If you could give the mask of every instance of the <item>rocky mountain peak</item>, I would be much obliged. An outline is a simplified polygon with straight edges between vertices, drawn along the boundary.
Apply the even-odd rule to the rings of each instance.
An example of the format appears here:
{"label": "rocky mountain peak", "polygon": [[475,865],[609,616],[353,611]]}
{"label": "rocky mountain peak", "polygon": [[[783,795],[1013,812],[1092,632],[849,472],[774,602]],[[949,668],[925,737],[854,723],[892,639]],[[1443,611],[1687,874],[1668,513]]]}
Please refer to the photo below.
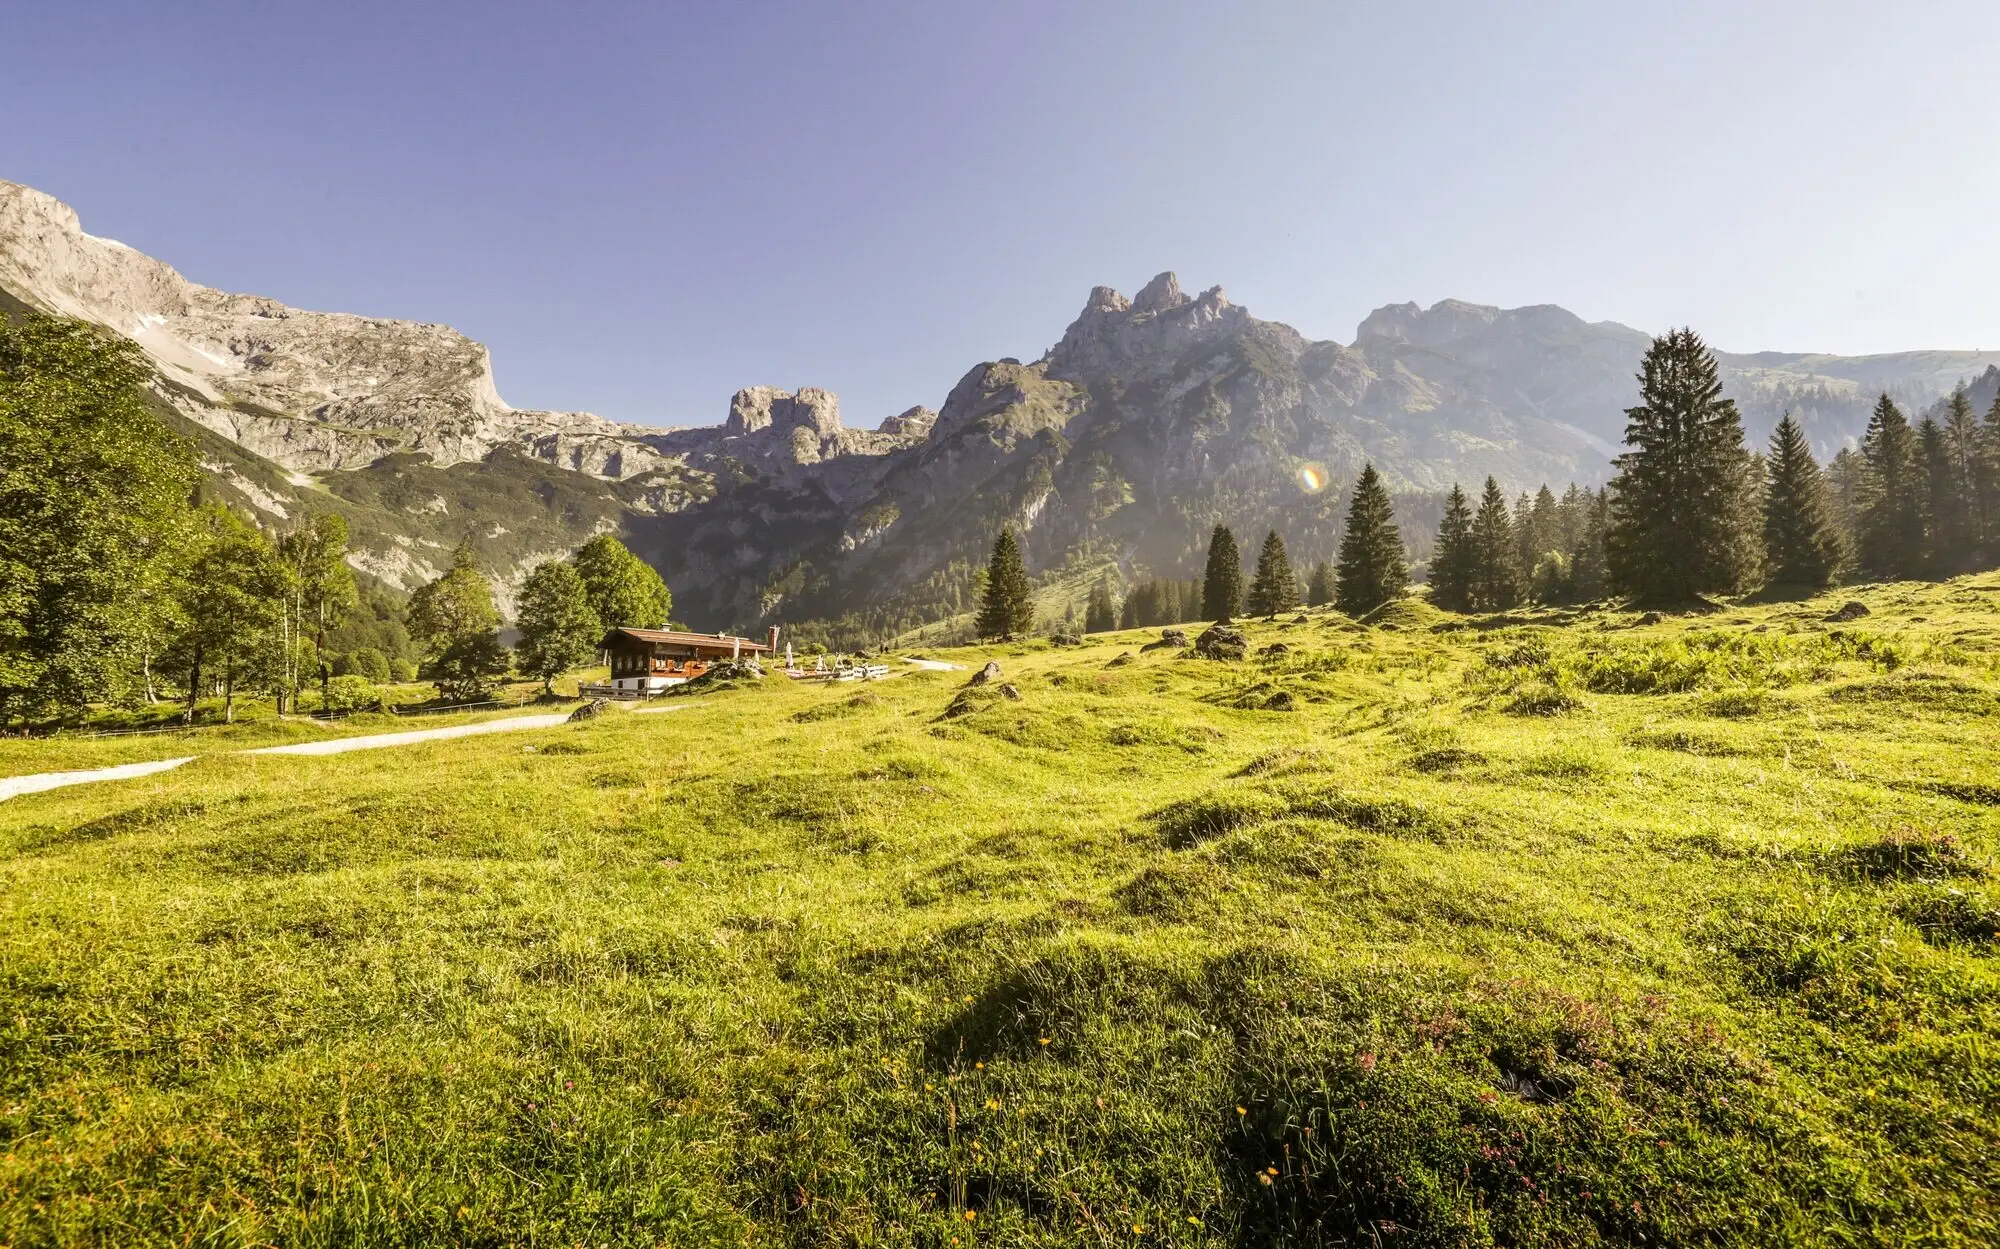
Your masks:
{"label": "rocky mountain peak", "polygon": [[926,406],[917,405],[897,414],[885,418],[878,427],[878,432],[900,437],[921,438],[926,437],[934,427],[938,418],[938,412]]}
{"label": "rocky mountain peak", "polygon": [[842,428],[837,396],[833,392],[815,387],[807,387],[793,393],[775,387],[758,386],[741,389],[732,398],[724,429],[726,435],[739,436],[770,428],[783,435],[795,429],[804,429],[822,438],[835,436]]}
{"label": "rocky mountain peak", "polygon": [[1188,347],[1219,334],[1237,333],[1252,323],[1245,310],[1230,303],[1218,284],[1192,300],[1182,292],[1175,274],[1169,270],[1149,281],[1135,300],[1127,301],[1110,287],[1098,286],[1048,357],[1048,377],[1081,381],[1169,367]]}
{"label": "rocky mountain peak", "polygon": [[1168,271],[1156,275],[1139,293],[1132,303],[1131,311],[1141,314],[1159,313],[1179,307],[1189,301],[1182,292],[1175,273]]}

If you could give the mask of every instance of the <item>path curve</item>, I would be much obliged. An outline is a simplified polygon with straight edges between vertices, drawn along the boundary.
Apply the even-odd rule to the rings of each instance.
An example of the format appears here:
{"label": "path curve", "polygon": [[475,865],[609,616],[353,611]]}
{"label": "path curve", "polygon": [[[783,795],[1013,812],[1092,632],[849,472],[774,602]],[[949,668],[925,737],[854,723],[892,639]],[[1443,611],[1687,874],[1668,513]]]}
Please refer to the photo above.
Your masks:
{"label": "path curve", "polygon": [[191,762],[194,756],[119,765],[96,769],[36,774],[0,779],[0,801],[27,794],[78,784],[134,778],[166,771]]}

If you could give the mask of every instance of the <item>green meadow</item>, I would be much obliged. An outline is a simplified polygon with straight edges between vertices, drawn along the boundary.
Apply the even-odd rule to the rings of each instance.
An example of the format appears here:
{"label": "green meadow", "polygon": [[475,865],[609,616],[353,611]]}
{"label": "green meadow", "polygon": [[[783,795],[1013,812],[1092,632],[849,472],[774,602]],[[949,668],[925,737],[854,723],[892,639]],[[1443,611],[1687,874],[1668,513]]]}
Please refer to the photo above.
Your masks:
{"label": "green meadow", "polygon": [[[199,753],[178,771],[0,802],[0,1245],[234,1246],[1989,1245],[2000,1243],[2000,574],[1931,585],[1894,584],[1656,620],[1605,608],[1458,619],[1408,599],[1359,622],[1322,609],[1251,625],[1248,659],[1200,660],[1144,631],[921,654],[967,666],[857,685],[747,684],[553,728],[320,758],[236,755],[171,739],[0,743],[0,774]],[[248,726],[242,745],[336,730]],[[991,658],[1020,697],[966,679]],[[1850,598],[1871,614],[1828,620]]]}

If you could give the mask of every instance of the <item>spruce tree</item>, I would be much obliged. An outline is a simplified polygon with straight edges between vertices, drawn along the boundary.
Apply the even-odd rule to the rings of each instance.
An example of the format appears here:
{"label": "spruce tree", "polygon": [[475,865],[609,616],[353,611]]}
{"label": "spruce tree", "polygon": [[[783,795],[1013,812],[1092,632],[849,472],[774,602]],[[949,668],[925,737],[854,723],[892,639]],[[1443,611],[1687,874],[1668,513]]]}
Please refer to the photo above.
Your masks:
{"label": "spruce tree", "polygon": [[1447,498],[1431,563],[1430,578],[1432,601],[1442,609],[1462,613],[1471,610],[1473,582],[1476,562],[1469,500],[1455,482]]}
{"label": "spruce tree", "polygon": [[1834,518],[1840,530],[1845,550],[1851,553],[1859,550],[1863,516],[1868,494],[1868,468],[1862,456],[1853,447],[1842,447],[1826,468],[1825,477]]}
{"label": "spruce tree", "polygon": [[1519,603],[1523,577],[1512,524],[1504,496],[1494,478],[1489,476],[1486,481],[1480,506],[1472,522],[1472,570],[1469,599],[1472,609],[1483,611],[1507,610]]}
{"label": "spruce tree", "polygon": [[1755,571],[1754,516],[1750,514],[1749,461],[1736,404],[1724,397],[1716,363],[1700,337],[1684,328],[1653,340],[1639,373],[1641,404],[1629,410],[1625,441],[1632,450],[1618,457],[1605,550],[1611,579],[1618,588],[1642,600],[1685,603],[1705,594],[1738,590]]}
{"label": "spruce tree", "polygon": [[1997,392],[1978,435],[1974,472],[1983,520],[1983,563],[1987,564],[2000,559],[2000,392]]}
{"label": "spruce tree", "polygon": [[1362,615],[1401,595],[1407,586],[1407,571],[1402,542],[1389,497],[1372,465],[1368,463],[1357,482],[1339,548],[1336,575],[1336,606],[1350,615]]}
{"label": "spruce tree", "polygon": [[1768,457],[1763,527],[1767,576],[1772,584],[1822,589],[1829,584],[1841,560],[1841,541],[1824,481],[1799,424],[1786,412],[1774,432]]}
{"label": "spruce tree", "polygon": [[1102,577],[1094,586],[1089,598],[1085,619],[1085,632],[1090,633],[1107,632],[1116,628],[1118,624],[1118,615],[1113,601],[1108,577]]}
{"label": "spruce tree", "polygon": [[1961,387],[1951,395],[1942,429],[1950,503],[1940,510],[1934,494],[1932,502],[1934,517],[1934,541],[1943,553],[1942,568],[1947,575],[1985,566],[1986,519],[1983,492],[1982,442],[1978,421],[1970,400]]}
{"label": "spruce tree", "polygon": [[1254,616],[1274,617],[1278,612],[1296,607],[1298,602],[1297,585],[1282,538],[1275,529],[1269,531],[1261,549],[1253,580],[1249,590],[1245,611]]}
{"label": "spruce tree", "polygon": [[1605,552],[1605,538],[1609,522],[1608,491],[1601,489],[1594,492],[1583,491],[1581,528],[1572,554],[1571,579],[1571,592],[1576,601],[1587,602],[1603,597],[1608,591],[1609,583]]}
{"label": "spruce tree", "polygon": [[1887,579],[1912,578],[1920,573],[1924,554],[1922,487],[1918,476],[1916,437],[1903,413],[1885,392],[1877,402],[1862,440],[1862,456],[1868,470],[1864,498],[1859,517],[1861,563],[1868,572]]}
{"label": "spruce tree", "polygon": [[1308,583],[1307,600],[1309,606],[1318,607],[1330,605],[1335,599],[1335,580],[1332,565],[1327,560],[1321,560],[1314,564]]}
{"label": "spruce tree", "polygon": [[1202,591],[1202,619],[1219,622],[1229,621],[1241,607],[1242,584],[1240,555],[1232,533],[1225,525],[1218,523],[1213,530],[1208,552]]}
{"label": "spruce tree", "polygon": [[1009,640],[1017,633],[1025,633],[1032,626],[1033,612],[1030,582],[1022,555],[1011,529],[1003,527],[995,542],[989,562],[983,598],[976,622],[979,637]]}
{"label": "spruce tree", "polygon": [[1934,418],[1926,416],[1916,429],[1918,472],[1922,484],[1923,552],[1920,567],[1926,576],[1941,577],[1949,575],[1949,565],[1962,556],[1965,514],[1960,504],[1955,473],[1943,428]]}

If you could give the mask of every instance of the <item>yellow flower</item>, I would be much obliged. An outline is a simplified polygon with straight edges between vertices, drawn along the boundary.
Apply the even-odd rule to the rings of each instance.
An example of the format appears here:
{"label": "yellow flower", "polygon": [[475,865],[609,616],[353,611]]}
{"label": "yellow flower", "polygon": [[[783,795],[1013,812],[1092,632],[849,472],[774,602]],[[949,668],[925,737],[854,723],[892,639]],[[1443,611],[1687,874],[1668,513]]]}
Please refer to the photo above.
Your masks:
{"label": "yellow flower", "polygon": [[1050,1038],[1044,1036],[1039,1038],[1039,1044],[1042,1046],[1046,1046],[1050,1044]]}
{"label": "yellow flower", "polygon": [[1266,1186],[1270,1186],[1272,1182],[1270,1175],[1259,1172],[1258,1176],[1260,1183]]}
{"label": "yellow flower", "polygon": [[974,1211],[969,1209],[964,1212],[963,1217],[965,1221],[969,1223],[975,1221],[976,1215]]}
{"label": "yellow flower", "polygon": [[1000,1104],[998,1100],[989,1098],[986,1104],[987,1109],[992,1110],[999,1110]]}
{"label": "yellow flower", "polygon": [[1132,1227],[1132,1232],[1136,1235],[1143,1235],[1146,1229],[1143,1224],[1139,1224],[1135,1223]]}
{"label": "yellow flower", "polygon": [[975,1070],[983,1070],[984,1066],[983,1062],[975,1062]]}
{"label": "yellow flower", "polygon": [[1194,1216],[1188,1216],[1187,1221],[1189,1224],[1197,1227],[1201,1225],[1200,1220]]}
{"label": "yellow flower", "polygon": [[1247,1110],[1243,1106],[1239,1105],[1235,1107],[1235,1109],[1239,1116],[1247,1115]]}

